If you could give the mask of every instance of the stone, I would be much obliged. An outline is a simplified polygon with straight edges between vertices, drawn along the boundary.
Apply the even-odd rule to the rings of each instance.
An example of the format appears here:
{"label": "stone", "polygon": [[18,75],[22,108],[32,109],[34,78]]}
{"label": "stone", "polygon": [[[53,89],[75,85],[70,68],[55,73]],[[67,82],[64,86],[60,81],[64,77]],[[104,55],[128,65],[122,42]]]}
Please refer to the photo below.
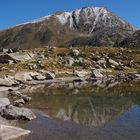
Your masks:
{"label": "stone", "polygon": [[74,56],[78,56],[79,55],[79,51],[75,49],[73,50],[72,51],[72,52]]}
{"label": "stone", "polygon": [[15,73],[15,70],[10,69],[9,72],[11,73]]}
{"label": "stone", "polygon": [[81,71],[77,71],[76,69],[75,74],[79,77],[84,77],[90,74],[89,73],[89,72],[83,70]]}
{"label": "stone", "polygon": [[18,72],[17,74],[16,72],[15,78],[16,80],[22,82],[31,81],[32,79],[31,75],[33,74],[30,72]]}
{"label": "stone", "polygon": [[39,73],[38,74],[33,76],[33,79],[36,80],[45,80],[46,78],[46,76]]}
{"label": "stone", "polygon": [[104,76],[101,72],[100,70],[96,69],[92,71],[91,77],[98,79],[100,79],[104,77]]}
{"label": "stone", "polygon": [[114,59],[109,59],[108,61],[110,65],[119,66],[119,63],[113,60]]}
{"label": "stone", "polygon": [[7,140],[16,139],[22,136],[30,134],[30,131],[28,130],[23,129],[16,127],[5,125],[0,125],[0,140]]}
{"label": "stone", "polygon": [[73,66],[73,65],[75,62],[74,58],[70,57],[66,57],[65,60],[65,65],[68,66]]}
{"label": "stone", "polygon": [[12,89],[7,90],[9,91],[9,92],[8,96],[19,97],[21,97],[21,93],[18,91],[12,91]]}
{"label": "stone", "polygon": [[3,107],[4,107],[10,104],[10,102],[8,98],[0,98],[0,108]]}
{"label": "stone", "polygon": [[2,67],[0,70],[3,71],[7,71],[9,69],[5,67]]}
{"label": "stone", "polygon": [[16,120],[16,119],[23,120],[32,120],[36,118],[35,114],[29,109],[22,107],[21,108],[13,106],[14,105],[9,105],[7,106],[2,108],[0,113],[2,117],[7,118],[5,119]]}
{"label": "stone", "polygon": [[0,86],[5,86],[10,87],[17,84],[15,80],[9,77],[4,77],[6,78],[0,78]]}
{"label": "stone", "polygon": [[45,79],[48,80],[55,79],[55,74],[51,72],[42,70],[40,70],[39,73],[43,75],[44,77],[45,75]]}
{"label": "stone", "polygon": [[19,100],[14,101],[13,105],[19,107],[23,106],[25,103],[26,102],[22,99],[17,99]]}
{"label": "stone", "polygon": [[12,60],[17,61],[27,61],[32,59],[32,57],[30,56],[33,56],[27,53],[21,53],[17,52],[15,53],[6,54],[10,57],[11,57]]}
{"label": "stone", "polygon": [[135,74],[136,78],[139,79],[140,79],[140,74]]}
{"label": "stone", "polygon": [[28,102],[32,100],[32,98],[26,95],[22,95],[21,98],[26,102]]}

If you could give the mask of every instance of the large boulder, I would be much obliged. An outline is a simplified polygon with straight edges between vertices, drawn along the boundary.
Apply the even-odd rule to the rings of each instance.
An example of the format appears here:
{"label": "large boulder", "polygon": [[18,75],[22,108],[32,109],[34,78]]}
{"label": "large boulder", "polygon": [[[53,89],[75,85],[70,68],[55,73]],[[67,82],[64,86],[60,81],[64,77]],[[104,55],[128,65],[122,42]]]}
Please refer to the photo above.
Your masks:
{"label": "large boulder", "polygon": [[16,72],[15,78],[16,80],[22,82],[31,81],[32,79],[32,75],[31,77],[32,73],[33,72],[18,72],[17,74]]}
{"label": "large boulder", "polygon": [[0,125],[0,140],[9,140],[18,138],[22,136],[27,135],[31,132],[28,130],[23,129],[11,126],[4,125]]}
{"label": "large boulder", "polygon": [[8,98],[0,98],[0,108],[3,107],[4,107],[10,104],[10,102]]}
{"label": "large boulder", "polygon": [[4,77],[6,78],[0,78],[0,86],[5,86],[10,87],[17,84],[17,83],[14,79],[9,77]]}
{"label": "large boulder", "polygon": [[8,106],[1,108],[1,113],[0,111],[1,116],[7,119],[12,119],[27,120],[32,120],[36,118],[35,114],[30,110],[26,108],[21,107],[23,108],[16,107],[12,105],[8,105]]}

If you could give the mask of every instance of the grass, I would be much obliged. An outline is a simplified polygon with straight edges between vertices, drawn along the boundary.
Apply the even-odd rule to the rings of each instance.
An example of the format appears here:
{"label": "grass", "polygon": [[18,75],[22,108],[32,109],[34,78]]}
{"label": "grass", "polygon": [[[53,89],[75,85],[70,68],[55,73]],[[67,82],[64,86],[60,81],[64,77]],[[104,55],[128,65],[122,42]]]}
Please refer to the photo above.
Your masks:
{"label": "grass", "polygon": [[[93,58],[91,57],[94,55],[99,55],[100,58],[104,57],[104,54],[106,54],[112,59],[118,62],[118,61],[122,61],[120,62],[127,65],[131,62],[129,61],[133,61],[134,65],[134,66],[127,70],[120,71],[112,69],[109,69],[113,71],[112,72],[107,74],[129,73],[137,70],[139,71],[140,69],[140,52],[139,50],[123,49],[116,48],[98,47],[85,46],[82,46],[73,48],[79,50],[80,54],[80,57],[82,57],[85,59]],[[53,48],[55,49],[49,48],[37,48],[21,51],[21,53],[28,53],[33,52],[37,53],[42,54],[46,57],[41,60],[43,62],[44,66],[44,68],[43,69],[54,72],[65,71],[83,70],[83,67],[79,65],[73,66],[68,67],[63,64],[60,63],[58,59],[58,56],[66,56],[71,55],[71,49],[67,47],[64,48],[62,47],[59,48]],[[0,69],[4,67],[7,69],[3,71],[0,71],[0,76],[7,75],[14,75],[16,72],[21,71],[31,71],[28,67],[28,64],[37,62],[37,60],[35,57],[32,61],[20,62],[11,65],[5,64],[0,64]],[[8,71],[14,69],[16,68],[15,72],[11,73]],[[33,69],[32,71],[36,71],[38,69]],[[58,75],[58,77],[64,76],[62,75]],[[66,74],[65,77],[70,76]]]}

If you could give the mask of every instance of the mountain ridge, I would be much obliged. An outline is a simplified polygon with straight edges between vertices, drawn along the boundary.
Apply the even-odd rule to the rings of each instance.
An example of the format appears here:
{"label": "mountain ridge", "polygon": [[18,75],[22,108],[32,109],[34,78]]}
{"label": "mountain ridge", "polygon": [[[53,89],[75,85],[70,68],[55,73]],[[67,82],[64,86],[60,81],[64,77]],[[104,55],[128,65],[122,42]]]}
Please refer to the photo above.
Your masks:
{"label": "mountain ridge", "polygon": [[[41,18],[32,21],[19,24],[6,30],[1,30],[0,33],[0,48],[8,48],[12,47],[16,48],[19,46],[24,49],[24,48],[37,47],[52,45],[59,46],[63,46],[67,45],[71,46],[76,46],[84,44],[84,45],[99,46],[113,46],[116,42],[120,42],[120,41],[134,33],[137,29],[126,22],[106,8],[104,7],[83,7],[83,8],[68,12],[57,12]],[[81,43],[80,39],[82,35],[82,41]]]}

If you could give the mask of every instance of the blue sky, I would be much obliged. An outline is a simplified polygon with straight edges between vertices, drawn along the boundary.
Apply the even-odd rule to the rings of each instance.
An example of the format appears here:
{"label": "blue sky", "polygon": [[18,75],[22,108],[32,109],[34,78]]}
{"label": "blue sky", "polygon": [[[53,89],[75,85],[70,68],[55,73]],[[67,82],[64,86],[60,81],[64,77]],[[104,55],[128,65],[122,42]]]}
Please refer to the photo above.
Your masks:
{"label": "blue sky", "polygon": [[45,16],[54,12],[62,10],[64,11],[68,11],[80,8],[80,7],[89,6],[104,6],[111,10],[115,13],[120,17],[127,21],[131,24],[139,28],[140,28],[140,0],[0,0],[0,29],[4,29],[15,25],[21,23],[25,22]]}

